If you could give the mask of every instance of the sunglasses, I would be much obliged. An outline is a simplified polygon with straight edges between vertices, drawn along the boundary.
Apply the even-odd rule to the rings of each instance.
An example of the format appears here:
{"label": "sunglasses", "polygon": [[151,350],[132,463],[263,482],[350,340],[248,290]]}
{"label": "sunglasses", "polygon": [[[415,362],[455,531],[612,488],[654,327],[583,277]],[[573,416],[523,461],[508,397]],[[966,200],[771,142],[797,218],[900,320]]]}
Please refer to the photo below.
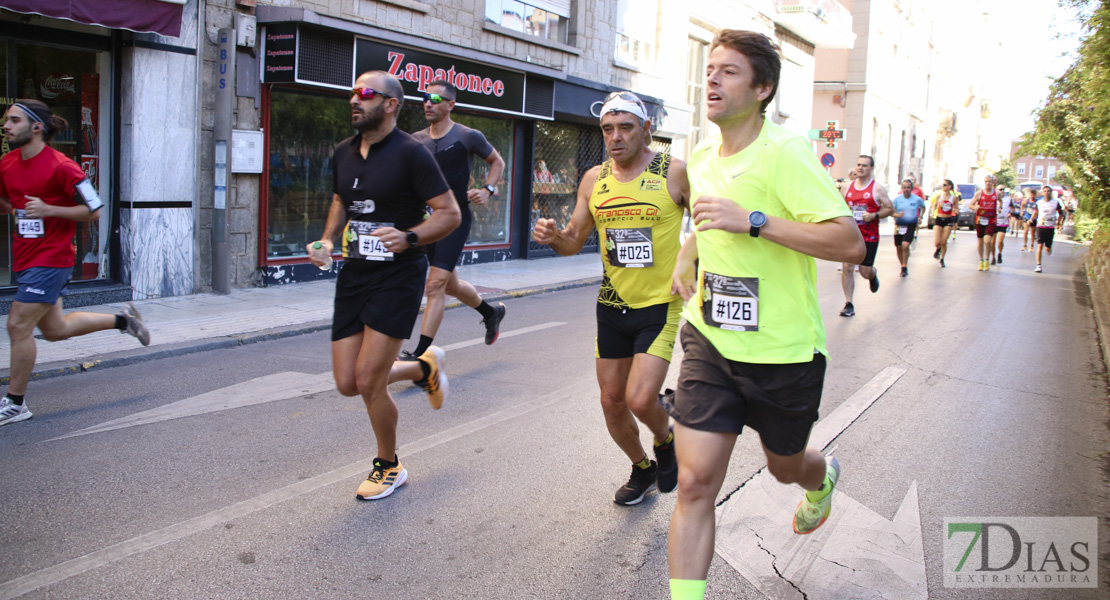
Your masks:
{"label": "sunglasses", "polygon": [[431,102],[433,104],[438,104],[450,100],[450,99],[443,96],[439,94],[433,93],[425,93],[423,96],[423,103]]}
{"label": "sunglasses", "polygon": [[383,92],[370,88],[355,88],[351,90],[351,96],[357,96],[362,100],[371,100],[379,95],[387,98],[391,98],[391,96]]}

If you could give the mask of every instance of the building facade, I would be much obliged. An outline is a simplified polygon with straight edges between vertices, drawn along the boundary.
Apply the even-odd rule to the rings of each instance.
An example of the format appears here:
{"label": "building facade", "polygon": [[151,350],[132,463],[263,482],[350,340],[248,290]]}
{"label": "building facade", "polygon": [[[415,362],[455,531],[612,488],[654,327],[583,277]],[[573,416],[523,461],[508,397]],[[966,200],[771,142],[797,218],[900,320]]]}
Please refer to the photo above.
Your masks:
{"label": "building facade", "polygon": [[1011,140],[1011,148],[1009,158],[1014,168],[1018,184],[1046,184],[1054,186],[1062,186],[1065,184],[1057,180],[1057,175],[1065,166],[1063,162],[1057,158],[1043,155],[1018,155],[1018,150],[1023,141],[1022,139]]}

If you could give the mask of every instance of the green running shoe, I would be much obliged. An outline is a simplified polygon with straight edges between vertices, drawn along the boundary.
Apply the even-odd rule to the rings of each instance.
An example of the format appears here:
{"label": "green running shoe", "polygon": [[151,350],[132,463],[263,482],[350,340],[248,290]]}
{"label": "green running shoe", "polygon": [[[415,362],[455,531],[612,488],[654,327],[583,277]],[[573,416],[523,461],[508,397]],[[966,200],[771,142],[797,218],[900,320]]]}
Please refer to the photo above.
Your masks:
{"label": "green running shoe", "polygon": [[814,501],[810,500],[810,494],[815,492],[805,492],[802,500],[797,507],[793,523],[793,528],[796,534],[808,534],[819,528],[827,519],[831,511],[831,502],[833,493],[840,474],[840,466],[838,460],[834,457],[826,457],[827,467],[827,475],[826,482],[831,481],[830,489],[821,499]]}

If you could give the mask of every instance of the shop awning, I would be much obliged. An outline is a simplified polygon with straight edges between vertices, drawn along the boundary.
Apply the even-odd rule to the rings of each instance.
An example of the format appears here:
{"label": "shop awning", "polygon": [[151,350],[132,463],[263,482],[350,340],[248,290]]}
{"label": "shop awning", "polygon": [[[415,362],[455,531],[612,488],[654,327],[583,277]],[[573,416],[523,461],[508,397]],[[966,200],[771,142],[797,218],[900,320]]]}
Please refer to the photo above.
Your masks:
{"label": "shop awning", "polygon": [[171,37],[180,36],[183,7],[181,2],[170,0],[0,0],[0,7],[21,13],[38,14],[49,17],[66,19],[82,23],[97,25],[115,29],[125,29],[142,32],[152,32]]}

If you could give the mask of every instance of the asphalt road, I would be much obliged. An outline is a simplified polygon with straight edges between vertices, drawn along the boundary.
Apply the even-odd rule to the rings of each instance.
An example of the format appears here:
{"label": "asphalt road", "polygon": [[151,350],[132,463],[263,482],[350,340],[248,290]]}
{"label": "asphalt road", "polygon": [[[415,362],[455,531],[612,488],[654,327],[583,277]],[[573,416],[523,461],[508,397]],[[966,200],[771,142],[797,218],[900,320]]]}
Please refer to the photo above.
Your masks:
{"label": "asphalt road", "polygon": [[[367,473],[376,447],[360,400],[342,397],[329,386],[330,358],[327,334],[321,333],[34,382],[27,398],[35,418],[0,428],[0,496],[5,510],[0,525],[0,598],[667,598],[666,535],[675,496],[652,495],[638,508],[617,507],[610,498],[628,474],[628,464],[604,430],[593,366],[594,289],[578,289],[511,300],[498,344],[483,346],[476,312],[449,310],[436,343],[449,347],[450,396],[441,411],[431,411],[421,391],[403,383],[391,387],[400,408],[400,454],[411,480],[388,500],[371,503],[355,501],[354,490]],[[889,238],[880,247],[881,290],[872,295],[859,280],[853,319],[836,316],[843,303],[836,264],[818,263],[819,285],[831,353],[822,411],[824,417],[888,366],[906,372],[830,444],[844,467],[839,491],[890,520],[913,482],[917,484],[929,598],[1106,598],[1110,589],[1110,536],[1101,520],[1099,590],[957,590],[944,587],[944,518],[1110,515],[1106,370],[1100,358],[1079,247],[1061,243],[1041,274],[1011,240],[1002,267],[977,273],[973,235],[961,232],[943,271],[930,259],[929,240],[920,242],[907,278],[899,278]],[[757,438],[746,433],[737,445],[721,498],[740,488],[764,465]],[[709,598],[759,598],[757,588],[718,556],[710,572]]]}

